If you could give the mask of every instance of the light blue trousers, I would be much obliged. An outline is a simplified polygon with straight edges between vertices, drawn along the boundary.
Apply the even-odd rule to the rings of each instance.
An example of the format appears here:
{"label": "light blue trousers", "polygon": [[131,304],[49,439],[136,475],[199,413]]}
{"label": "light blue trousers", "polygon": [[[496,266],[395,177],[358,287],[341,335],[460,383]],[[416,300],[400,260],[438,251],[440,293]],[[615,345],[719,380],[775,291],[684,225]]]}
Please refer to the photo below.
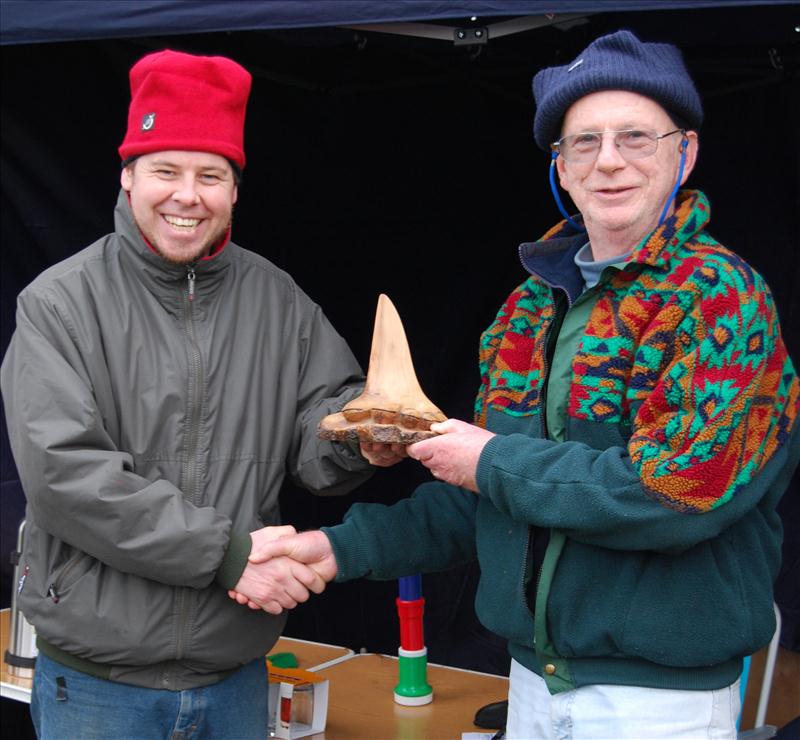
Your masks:
{"label": "light blue trousers", "polygon": [[37,659],[32,692],[31,715],[39,740],[265,740],[267,733],[267,676],[264,658],[258,658],[219,683],[196,689],[177,691],[149,689],[100,679],[71,669],[40,654]]}

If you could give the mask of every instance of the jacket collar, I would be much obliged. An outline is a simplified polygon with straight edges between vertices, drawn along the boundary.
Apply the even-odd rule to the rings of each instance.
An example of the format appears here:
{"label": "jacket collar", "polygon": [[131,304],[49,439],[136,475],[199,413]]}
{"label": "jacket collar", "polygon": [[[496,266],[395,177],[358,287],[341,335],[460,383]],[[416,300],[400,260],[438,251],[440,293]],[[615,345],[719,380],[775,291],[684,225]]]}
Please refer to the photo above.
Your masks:
{"label": "jacket collar", "polygon": [[[171,264],[155,253],[145,240],[134,219],[128,196],[125,190],[121,188],[114,213],[115,232],[120,241],[120,256],[124,263],[129,265],[133,273],[155,294],[163,297],[176,296],[187,278],[188,268],[184,266]],[[194,267],[197,282],[196,295],[200,298],[213,292],[218,286],[230,266],[235,245],[226,243],[211,256],[198,261]]]}
{"label": "jacket collar", "polygon": [[[574,261],[574,256],[587,240],[586,233],[576,234],[565,219],[560,222],[535,242],[522,243],[519,247],[519,256],[524,268],[550,286],[561,288],[566,291],[572,302],[582,293],[583,279]],[[629,262],[661,269],[666,268],[677,249],[703,229],[710,220],[710,204],[702,191],[686,190],[678,193],[676,210],[659,227],[644,238],[633,250]]]}

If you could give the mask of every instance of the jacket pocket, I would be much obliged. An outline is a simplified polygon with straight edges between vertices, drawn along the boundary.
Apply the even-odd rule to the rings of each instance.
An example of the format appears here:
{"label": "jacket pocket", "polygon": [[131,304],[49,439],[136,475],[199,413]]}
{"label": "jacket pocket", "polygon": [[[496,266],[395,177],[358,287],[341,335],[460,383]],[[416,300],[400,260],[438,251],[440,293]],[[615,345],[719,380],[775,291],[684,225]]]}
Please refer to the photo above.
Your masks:
{"label": "jacket pocket", "polygon": [[533,647],[534,629],[534,620],[529,608],[526,596],[530,582],[537,576],[528,569],[528,551],[529,529],[527,524],[510,520],[482,498],[479,503],[476,534],[478,558],[482,573],[476,595],[476,613],[485,627],[505,638],[528,647]]}
{"label": "jacket pocket", "polygon": [[47,588],[47,595],[52,599],[54,603],[58,603],[62,595],[67,591],[84,575],[88,572],[96,560],[83,551],[76,551],[65,563],[53,572]]}

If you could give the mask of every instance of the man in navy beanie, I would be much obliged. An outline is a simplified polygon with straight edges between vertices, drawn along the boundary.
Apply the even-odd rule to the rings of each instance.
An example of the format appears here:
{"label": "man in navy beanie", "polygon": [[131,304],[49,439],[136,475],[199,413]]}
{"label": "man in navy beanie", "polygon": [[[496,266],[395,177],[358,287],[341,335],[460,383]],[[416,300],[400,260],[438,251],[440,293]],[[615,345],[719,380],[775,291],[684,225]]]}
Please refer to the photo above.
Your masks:
{"label": "man in navy beanie", "polygon": [[[736,737],[742,659],[767,644],[775,630],[772,586],[780,565],[781,523],[775,510],[800,456],[800,384],[785,347],[771,293],[761,276],[707,233],[711,207],[701,190],[680,189],[696,164],[703,106],[678,49],[668,44],[643,42],[626,30],[597,39],[566,65],[541,70],[534,78],[536,144],[549,153],[552,191],[565,218],[537,241],[520,245],[519,254],[525,273],[480,340],[481,380],[473,424],[451,419],[432,427],[440,436],[409,446],[406,452],[429,468],[435,479],[391,508],[357,503],[340,525],[255,547],[251,561],[287,554],[313,566],[325,579],[384,578],[445,569],[477,558],[481,572],[475,607],[484,626],[507,639],[512,659],[506,736],[515,739],[684,739]],[[562,203],[556,181],[568,192],[578,212],[569,213]]]}

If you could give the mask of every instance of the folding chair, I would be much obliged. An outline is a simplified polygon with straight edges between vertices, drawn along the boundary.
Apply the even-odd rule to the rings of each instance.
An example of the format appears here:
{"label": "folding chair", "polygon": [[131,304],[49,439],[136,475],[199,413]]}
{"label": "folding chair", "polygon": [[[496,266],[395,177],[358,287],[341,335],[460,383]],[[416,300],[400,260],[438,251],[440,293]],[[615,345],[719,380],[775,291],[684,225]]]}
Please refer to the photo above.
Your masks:
{"label": "folding chair", "polygon": [[[739,729],[741,721],[741,711],[737,724],[737,740],[760,740],[775,737],[778,727],[764,724],[768,707],[778,650],[781,630],[781,613],[776,603],[773,604],[776,620],[776,628],[768,647],[763,677],[760,690],[755,721],[753,729],[743,731]],[[744,660],[744,667],[740,680],[741,703],[743,709],[748,681],[751,657],[747,656]]]}

